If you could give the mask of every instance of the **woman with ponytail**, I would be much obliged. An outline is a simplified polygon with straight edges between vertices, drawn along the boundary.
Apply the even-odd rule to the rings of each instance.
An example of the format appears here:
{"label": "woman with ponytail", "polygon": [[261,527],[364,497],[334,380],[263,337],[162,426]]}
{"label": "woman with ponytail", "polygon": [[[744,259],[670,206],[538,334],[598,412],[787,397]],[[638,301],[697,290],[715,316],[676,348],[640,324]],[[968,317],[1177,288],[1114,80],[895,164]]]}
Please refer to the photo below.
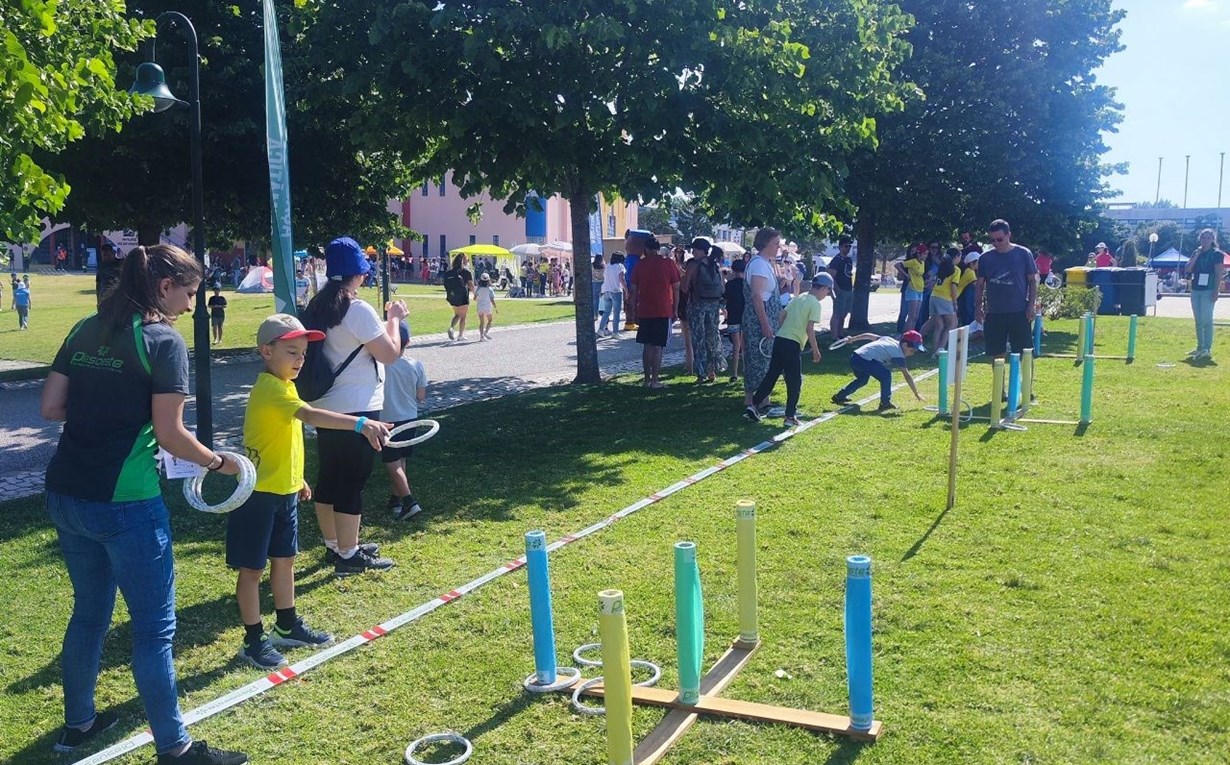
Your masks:
{"label": "woman with ponytail", "polygon": [[42,417],[66,423],[46,475],[46,500],[73,587],[74,607],[64,638],[61,659],[66,723],[54,747],[57,752],[72,752],[118,722],[113,711],[96,711],[94,700],[104,637],[110,626],[117,588],[123,596],[133,625],[132,671],[162,765],[241,765],[249,760],[244,754],[215,749],[190,738],[180,715],[171,646],[176,626],[173,555],[168,510],[161,496],[155,453],[159,446],[174,456],[228,476],[238,473],[237,464],[197,442],[184,426],[183,411],[188,389],[187,345],[172,325],[180,315],[189,312],[203,276],[201,265],[185,251],[169,244],[135,248],[124,261],[117,286],[102,298],[98,313],[79,322],[70,332],[56,356],[41,395]]}

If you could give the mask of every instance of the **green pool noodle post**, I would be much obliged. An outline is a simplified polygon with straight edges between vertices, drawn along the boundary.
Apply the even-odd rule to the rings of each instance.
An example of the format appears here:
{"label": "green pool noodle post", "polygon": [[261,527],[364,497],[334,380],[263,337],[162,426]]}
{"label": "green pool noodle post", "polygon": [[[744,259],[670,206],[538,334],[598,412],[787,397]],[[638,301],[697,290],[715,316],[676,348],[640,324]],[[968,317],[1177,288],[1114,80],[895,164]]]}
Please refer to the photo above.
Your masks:
{"label": "green pool noodle post", "polygon": [[948,397],[948,353],[947,349],[940,349],[938,352],[938,386],[939,390],[937,403],[938,413],[941,417],[945,417],[949,414]]}
{"label": "green pool noodle post", "polygon": [[1005,372],[1005,363],[1003,359],[993,359],[993,378],[992,393],[990,405],[990,427],[995,428],[1000,427],[1002,413]]}
{"label": "green pool noodle post", "polygon": [[1033,397],[1032,391],[1034,367],[1033,352],[1030,348],[1024,348],[1021,353],[1021,382],[1020,403],[1022,410],[1026,411],[1030,408]]}
{"label": "green pool noodle post", "polygon": [[701,673],[704,648],[704,626],[701,584],[696,555],[696,546],[693,542],[681,541],[674,545],[676,628],[680,693],[680,700],[686,704],[695,704],[699,702]]}
{"label": "green pool noodle post", "polygon": [[1081,395],[1081,411],[1080,420],[1081,424],[1090,424],[1092,421],[1092,406],[1094,375],[1094,364],[1095,358],[1091,355],[1087,355],[1084,360]]}
{"label": "green pool noodle post", "polygon": [[1135,357],[1138,319],[1137,315],[1134,314],[1130,316],[1127,352],[1127,363],[1133,362]]}
{"label": "green pool noodle post", "polygon": [[759,641],[758,628],[756,564],[756,506],[754,501],[745,499],[736,502],[737,580],[737,589],[739,642],[746,644],[754,644]]}
{"label": "green pool noodle post", "polygon": [[1092,312],[1088,312],[1085,317],[1085,335],[1086,335],[1084,355],[1095,355],[1095,329],[1096,315]]}
{"label": "green pool noodle post", "polygon": [[622,590],[604,590],[599,593],[599,634],[601,645],[607,738],[608,765],[633,765],[634,742],[632,736],[632,689],[630,655]]}

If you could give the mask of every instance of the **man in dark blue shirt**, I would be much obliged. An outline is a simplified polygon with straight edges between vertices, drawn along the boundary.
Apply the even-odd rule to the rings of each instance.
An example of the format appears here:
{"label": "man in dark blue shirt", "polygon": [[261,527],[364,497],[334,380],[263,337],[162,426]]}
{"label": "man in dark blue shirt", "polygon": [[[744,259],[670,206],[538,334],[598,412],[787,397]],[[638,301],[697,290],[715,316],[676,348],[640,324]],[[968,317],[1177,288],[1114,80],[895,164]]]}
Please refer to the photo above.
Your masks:
{"label": "man in dark blue shirt", "polygon": [[984,326],[987,353],[994,358],[1004,358],[1009,342],[1014,353],[1031,347],[1030,320],[1037,310],[1038,273],[1033,254],[1026,248],[1012,243],[1009,225],[1005,220],[997,219],[988,226],[988,234],[993,247],[978,258],[978,273],[976,301],[976,317]]}

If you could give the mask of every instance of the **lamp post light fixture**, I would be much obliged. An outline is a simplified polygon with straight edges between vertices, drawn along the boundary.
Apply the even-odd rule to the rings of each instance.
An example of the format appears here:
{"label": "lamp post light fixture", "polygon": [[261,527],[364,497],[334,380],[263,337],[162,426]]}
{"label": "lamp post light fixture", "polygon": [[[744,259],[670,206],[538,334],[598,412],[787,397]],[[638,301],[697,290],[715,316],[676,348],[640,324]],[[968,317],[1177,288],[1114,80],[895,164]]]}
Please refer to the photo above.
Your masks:
{"label": "lamp post light fixture", "polygon": [[[182,25],[191,43],[190,84],[189,101],[185,102],[175,97],[167,86],[164,70],[153,61],[140,64],[137,69],[136,79],[128,92],[151,97],[155,103],[154,112],[159,113],[172,109],[186,107],[190,110],[189,119],[192,183],[193,220],[192,225],[194,253],[204,272],[205,267],[205,237],[203,204],[201,112],[199,93],[200,72],[198,38],[194,27],[185,15],[176,11],[167,11],[159,14],[155,22],[156,28],[161,27],[166,20],[172,27]],[[202,278],[193,315],[196,392],[196,420],[198,441],[213,449],[212,387],[210,368],[210,331],[206,292],[206,280]]]}

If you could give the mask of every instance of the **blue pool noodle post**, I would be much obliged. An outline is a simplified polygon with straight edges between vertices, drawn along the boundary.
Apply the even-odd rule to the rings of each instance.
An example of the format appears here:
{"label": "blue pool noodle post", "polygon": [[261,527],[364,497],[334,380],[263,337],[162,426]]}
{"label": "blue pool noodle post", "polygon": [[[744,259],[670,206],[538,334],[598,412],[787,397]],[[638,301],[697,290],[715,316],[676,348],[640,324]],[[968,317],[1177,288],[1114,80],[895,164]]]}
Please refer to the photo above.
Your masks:
{"label": "blue pool noodle post", "polygon": [[526,563],[529,586],[536,675],[537,684],[555,684],[557,664],[546,540],[545,532],[537,530],[525,533]]}
{"label": "blue pool noodle post", "polygon": [[864,731],[870,730],[874,721],[872,655],[872,608],[871,585],[871,560],[868,556],[855,555],[847,558],[847,575],[845,601],[845,635],[851,727],[855,730]]}
{"label": "blue pool noodle post", "polygon": [[1038,312],[1034,317],[1033,332],[1033,354],[1035,358],[1042,357],[1043,318],[1042,313]]}
{"label": "blue pool noodle post", "polygon": [[1012,353],[1010,356],[1008,390],[1007,419],[1012,420],[1017,419],[1020,402],[1021,362],[1021,353]]}

